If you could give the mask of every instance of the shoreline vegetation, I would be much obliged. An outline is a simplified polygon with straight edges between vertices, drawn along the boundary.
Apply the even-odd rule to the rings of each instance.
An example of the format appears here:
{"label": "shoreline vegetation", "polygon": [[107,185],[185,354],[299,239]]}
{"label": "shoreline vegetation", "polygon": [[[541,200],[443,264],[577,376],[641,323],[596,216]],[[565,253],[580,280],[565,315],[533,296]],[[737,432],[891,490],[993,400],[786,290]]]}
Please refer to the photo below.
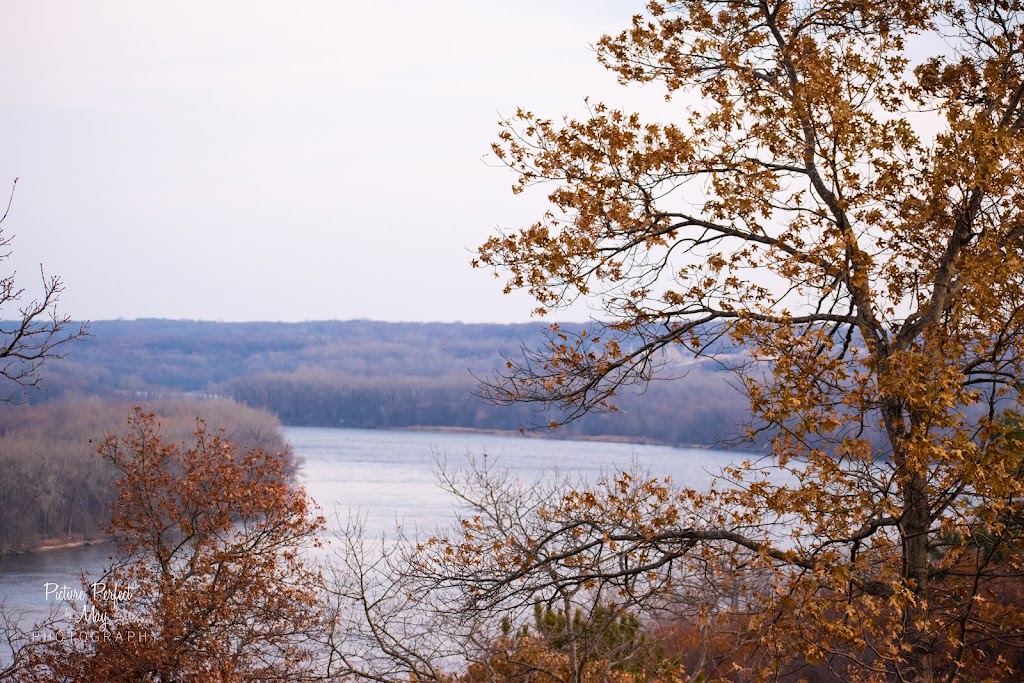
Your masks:
{"label": "shoreline vegetation", "polygon": [[371,321],[331,321],[296,323],[222,323],[175,320],[93,321],[89,336],[70,347],[59,372],[46,377],[47,391],[30,396],[31,403],[42,403],[93,396],[130,404],[168,397],[203,399],[227,398],[250,407],[268,410],[289,426],[401,429],[415,427],[540,432],[559,438],[601,437],[671,445],[713,445],[745,431],[747,410],[743,397],[731,385],[731,367],[745,362],[743,353],[726,349],[714,360],[697,361],[668,348],[660,361],[666,377],[684,378],[677,382],[656,382],[637,393],[625,388],[614,400],[616,411],[590,415],[550,433],[547,426],[563,417],[558,410],[539,410],[538,404],[495,405],[481,397],[481,383],[521,352],[521,345],[543,343],[545,324],[390,323]]}
{"label": "shoreline vegetation", "polygon": [[[116,497],[115,472],[101,460],[95,448],[106,436],[124,434],[133,408],[131,404],[91,398],[34,405],[0,405],[0,470],[6,474],[0,481],[0,540],[0,555],[18,554],[52,548],[101,542],[108,537],[103,531],[108,523],[111,503]],[[273,415],[226,400],[196,400],[176,399],[145,402],[144,409],[153,412],[169,442],[180,443],[191,438],[203,420],[207,428],[249,448],[283,454],[293,473],[297,464],[280,430],[280,422]]]}

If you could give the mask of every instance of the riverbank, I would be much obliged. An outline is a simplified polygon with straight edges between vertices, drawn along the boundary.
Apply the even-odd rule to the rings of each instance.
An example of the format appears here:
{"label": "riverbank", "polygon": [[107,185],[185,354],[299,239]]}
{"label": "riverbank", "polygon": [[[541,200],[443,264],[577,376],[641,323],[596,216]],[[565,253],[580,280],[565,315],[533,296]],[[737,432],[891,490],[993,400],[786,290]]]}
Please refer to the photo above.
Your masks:
{"label": "riverbank", "polygon": [[111,543],[114,539],[103,536],[93,538],[71,537],[64,537],[45,539],[35,544],[0,550],[0,556],[12,556],[82,547],[86,547]]}
{"label": "riverbank", "polygon": [[725,450],[736,451],[736,446],[718,449],[714,446],[705,444],[677,443],[653,438],[619,435],[563,435],[554,430],[541,431],[537,430],[516,430],[482,429],[465,427],[427,426],[390,427],[382,431],[408,431],[446,433],[485,434],[506,437],[521,437],[561,441],[610,443],[658,446],[686,449],[713,450]]}

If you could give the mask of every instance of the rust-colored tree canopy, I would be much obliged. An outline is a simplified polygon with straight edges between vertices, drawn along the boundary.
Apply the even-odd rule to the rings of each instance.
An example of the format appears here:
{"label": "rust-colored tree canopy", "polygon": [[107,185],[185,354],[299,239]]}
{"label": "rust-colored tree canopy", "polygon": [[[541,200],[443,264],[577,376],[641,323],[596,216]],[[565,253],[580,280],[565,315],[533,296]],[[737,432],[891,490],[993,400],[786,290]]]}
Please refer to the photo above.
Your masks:
{"label": "rust-colored tree canopy", "polygon": [[315,656],[310,640],[320,629],[318,603],[319,574],[301,552],[316,543],[324,525],[302,490],[290,482],[291,458],[258,450],[242,450],[200,423],[191,444],[165,444],[154,416],[136,408],[127,436],[110,436],[97,447],[98,453],[118,471],[118,494],[108,532],[118,540],[119,556],[103,576],[85,580],[77,614],[48,640],[35,644],[32,662],[16,675],[19,681],[217,681],[222,682],[307,680],[313,675]]}
{"label": "rust-colored tree canopy", "polygon": [[[581,533],[580,552],[619,537],[619,552],[676,558],[674,568],[691,560],[712,578],[734,575],[738,565],[770,575],[772,587],[747,601],[768,672],[826,660],[845,677],[869,680],[1019,680],[1024,627],[1019,601],[1024,483],[1019,418],[1024,350],[1024,165],[1024,7],[1020,2],[896,1],[809,2],[696,0],[651,4],[626,30],[597,42],[598,58],[626,84],[660,84],[678,115],[670,122],[647,122],[642,115],[591,102],[586,119],[554,121],[523,110],[505,122],[493,151],[517,174],[516,193],[544,183],[551,207],[535,224],[490,238],[474,262],[508,274],[506,290],[527,288],[544,314],[585,296],[601,313],[589,329],[572,333],[553,326],[549,344],[512,361],[488,390],[500,402],[541,401],[565,406],[570,417],[613,407],[617,390],[655,377],[665,349],[677,346],[699,355],[725,342],[747,349],[749,363],[738,370],[753,412],[753,428],[770,437],[769,477],[752,466],[735,468],[732,486],[707,494],[645,492],[653,517],[638,522],[613,497],[565,498],[546,513],[564,533]],[[549,563],[575,557],[570,546]]]}

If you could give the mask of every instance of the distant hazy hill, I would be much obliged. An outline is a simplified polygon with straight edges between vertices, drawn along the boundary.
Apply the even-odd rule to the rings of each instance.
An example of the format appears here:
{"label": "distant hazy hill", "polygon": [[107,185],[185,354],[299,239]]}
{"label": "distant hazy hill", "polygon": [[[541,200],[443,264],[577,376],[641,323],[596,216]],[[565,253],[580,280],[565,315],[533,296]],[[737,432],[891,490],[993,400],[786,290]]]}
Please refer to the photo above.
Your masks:
{"label": "distant hazy hill", "polygon": [[[337,321],[294,323],[227,323],[149,319],[145,320],[92,322],[91,337],[70,347],[67,358],[46,375],[49,391],[33,401],[92,394],[127,399],[186,393],[223,394],[253,406],[269,408],[287,424],[384,428],[410,426],[509,429],[548,423],[550,416],[538,415],[527,406],[493,407],[473,395],[477,376],[484,376],[503,364],[502,355],[515,355],[521,343],[540,344],[543,326],[539,324],[390,323],[370,321]],[[733,377],[713,363],[681,364],[685,359],[676,359],[675,374],[687,373],[682,379],[654,383],[642,396],[626,395],[619,400],[620,413],[592,416],[562,430],[566,436],[600,435],[692,444],[713,444],[737,434],[746,417],[745,401],[727,382]]]}

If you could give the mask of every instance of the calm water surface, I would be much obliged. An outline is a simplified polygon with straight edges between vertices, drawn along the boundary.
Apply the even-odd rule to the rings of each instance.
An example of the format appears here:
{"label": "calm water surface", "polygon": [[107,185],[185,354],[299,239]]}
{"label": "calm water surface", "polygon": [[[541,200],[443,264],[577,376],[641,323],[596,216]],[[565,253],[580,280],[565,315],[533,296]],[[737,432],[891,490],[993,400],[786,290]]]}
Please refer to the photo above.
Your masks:
{"label": "calm water surface", "polygon": [[[596,442],[580,442],[485,434],[309,428],[289,427],[284,432],[302,462],[299,480],[330,519],[336,514],[344,522],[350,512],[365,517],[367,533],[382,533],[397,522],[427,530],[452,522],[456,502],[437,485],[437,464],[441,459],[451,466],[465,465],[470,457],[481,458],[486,454],[489,465],[505,469],[528,482],[551,475],[556,470],[563,475],[593,479],[603,472],[638,464],[657,476],[671,475],[677,482],[703,489],[721,467],[742,457],[729,452]],[[15,608],[42,615],[49,607],[45,598],[45,584],[54,583],[80,588],[82,574],[97,578],[115,548],[110,544],[38,552],[0,558],[0,598]]]}

